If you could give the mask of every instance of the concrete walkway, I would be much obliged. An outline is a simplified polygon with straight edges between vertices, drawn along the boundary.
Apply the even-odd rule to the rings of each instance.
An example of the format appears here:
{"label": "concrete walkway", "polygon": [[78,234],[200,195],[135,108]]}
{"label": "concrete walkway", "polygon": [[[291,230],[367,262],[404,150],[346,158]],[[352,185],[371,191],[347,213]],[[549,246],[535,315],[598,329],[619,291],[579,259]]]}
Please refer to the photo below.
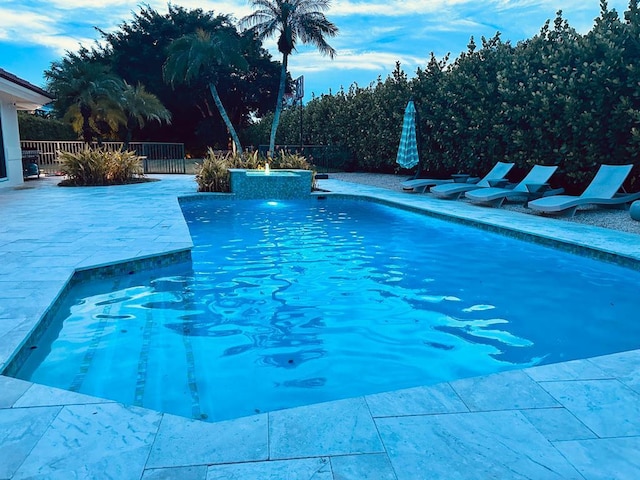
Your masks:
{"label": "concrete walkway", "polygon": [[[262,414],[219,423],[205,423],[0,376],[0,479],[244,479],[399,479],[640,479],[640,349],[630,352],[534,368]],[[118,187],[84,188],[58,188],[54,178],[28,182],[21,190],[0,190],[0,370],[6,366],[76,270],[128,260],[188,251],[192,243],[176,197],[196,193],[192,176],[163,176],[160,182]],[[514,235],[538,234],[548,240],[559,239],[579,250],[595,248],[603,256],[619,255],[632,265],[640,261],[640,239],[635,235],[493,209],[325,179],[320,186],[331,191],[375,197],[467,221],[482,221],[486,228],[510,228]]]}

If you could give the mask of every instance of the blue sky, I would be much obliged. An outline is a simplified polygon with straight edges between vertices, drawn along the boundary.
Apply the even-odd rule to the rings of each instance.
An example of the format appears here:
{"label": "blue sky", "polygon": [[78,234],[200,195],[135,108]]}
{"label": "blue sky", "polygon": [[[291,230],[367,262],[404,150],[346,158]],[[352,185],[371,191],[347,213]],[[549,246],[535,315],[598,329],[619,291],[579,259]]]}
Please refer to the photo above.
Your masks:
{"label": "blue sky", "polygon": [[[348,89],[352,83],[365,87],[380,76],[384,79],[394,68],[396,61],[400,61],[406,73],[412,77],[417,67],[425,65],[431,51],[440,59],[450,51],[452,60],[465,50],[472,35],[479,45],[481,36],[491,37],[499,30],[503,39],[514,43],[537,34],[546,20],[555,18],[556,12],[561,9],[569,24],[582,33],[589,31],[600,11],[598,0],[334,0],[326,16],[340,28],[340,34],[329,42],[339,53],[333,61],[321,56],[311,48],[300,46],[290,60],[290,73],[295,78],[304,74],[306,100],[310,98],[312,92],[317,95],[336,91],[341,87]],[[80,44],[89,47],[99,38],[94,26],[109,31],[122,22],[131,20],[134,12],[140,11],[140,1],[118,0],[3,0],[0,4],[0,67],[39,86],[44,86],[43,72],[54,61],[60,59],[66,50],[75,51]],[[171,2],[189,9],[196,8],[231,14],[238,19],[251,12],[247,0],[184,0]],[[628,0],[609,0],[608,5],[622,15],[628,5]],[[146,4],[160,12],[166,12],[167,0],[146,0]],[[265,43],[275,59],[280,59],[273,40]]]}

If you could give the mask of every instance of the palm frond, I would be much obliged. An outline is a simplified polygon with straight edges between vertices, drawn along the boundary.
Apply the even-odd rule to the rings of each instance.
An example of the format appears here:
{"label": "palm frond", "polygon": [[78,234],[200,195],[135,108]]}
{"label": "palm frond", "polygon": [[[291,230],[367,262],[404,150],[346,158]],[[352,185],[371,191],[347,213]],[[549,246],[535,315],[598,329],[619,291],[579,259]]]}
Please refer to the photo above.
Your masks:
{"label": "palm frond", "polygon": [[136,125],[142,128],[147,121],[151,121],[171,123],[171,112],[165,107],[157,96],[147,91],[144,85],[140,84],[133,86],[125,83],[124,98],[124,111],[128,118],[134,121]]}
{"label": "palm frond", "polygon": [[324,13],[330,6],[330,0],[250,0],[251,5],[257,8],[253,13],[245,17],[240,21],[240,25],[254,30],[261,40],[278,34],[278,48],[281,53],[288,55],[294,50],[298,41],[315,45],[321,53],[332,58],[336,55],[336,51],[327,43],[325,36],[335,37],[339,31],[336,25],[326,19]]}

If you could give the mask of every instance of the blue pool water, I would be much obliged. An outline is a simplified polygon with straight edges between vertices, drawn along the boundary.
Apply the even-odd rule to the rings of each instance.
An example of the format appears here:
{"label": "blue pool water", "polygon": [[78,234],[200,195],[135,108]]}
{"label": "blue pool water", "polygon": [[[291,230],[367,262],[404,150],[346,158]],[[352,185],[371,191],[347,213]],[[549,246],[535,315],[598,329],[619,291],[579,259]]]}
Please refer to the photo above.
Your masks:
{"label": "blue pool water", "polygon": [[529,366],[640,348],[640,325],[636,320],[640,272],[372,202],[332,198],[281,202],[208,200],[183,202],[183,210],[194,241],[193,264],[78,284],[61,301],[58,317],[36,348],[16,376],[32,381],[190,417],[214,421],[295,406],[451,380]]}

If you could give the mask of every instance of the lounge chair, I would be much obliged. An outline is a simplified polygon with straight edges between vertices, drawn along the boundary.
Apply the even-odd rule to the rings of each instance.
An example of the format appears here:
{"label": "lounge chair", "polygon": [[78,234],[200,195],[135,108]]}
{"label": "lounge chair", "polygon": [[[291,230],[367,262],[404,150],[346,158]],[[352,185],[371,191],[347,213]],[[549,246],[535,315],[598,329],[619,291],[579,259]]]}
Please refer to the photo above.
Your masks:
{"label": "lounge chair", "polygon": [[487,175],[486,175],[476,183],[450,183],[434,186],[430,191],[431,193],[440,198],[451,199],[457,199],[466,192],[469,191],[484,187],[491,187],[494,181],[503,180],[504,178],[514,165],[513,163],[508,163],[498,162]]}
{"label": "lounge chair", "polygon": [[468,175],[461,175],[454,175],[449,179],[420,178],[407,180],[401,183],[403,190],[415,193],[424,193],[431,187],[444,184],[454,183],[466,183],[473,184],[481,180],[477,177],[472,177]]}
{"label": "lounge chair", "polygon": [[640,198],[640,192],[630,194],[618,192],[631,171],[633,165],[601,165],[592,181],[580,196],[558,195],[545,197],[529,202],[528,206],[533,210],[550,214],[560,214],[565,213],[572,217],[575,213],[577,207],[592,204],[607,207],[620,207],[624,208],[626,204]]}
{"label": "lounge chair", "polygon": [[466,198],[475,203],[497,207],[501,206],[505,200],[516,202],[525,202],[529,200],[534,196],[545,196],[562,193],[564,189],[549,189],[547,182],[556,170],[558,166],[550,166],[534,165],[533,167],[521,182],[510,188],[487,187],[469,191],[465,193]]}

